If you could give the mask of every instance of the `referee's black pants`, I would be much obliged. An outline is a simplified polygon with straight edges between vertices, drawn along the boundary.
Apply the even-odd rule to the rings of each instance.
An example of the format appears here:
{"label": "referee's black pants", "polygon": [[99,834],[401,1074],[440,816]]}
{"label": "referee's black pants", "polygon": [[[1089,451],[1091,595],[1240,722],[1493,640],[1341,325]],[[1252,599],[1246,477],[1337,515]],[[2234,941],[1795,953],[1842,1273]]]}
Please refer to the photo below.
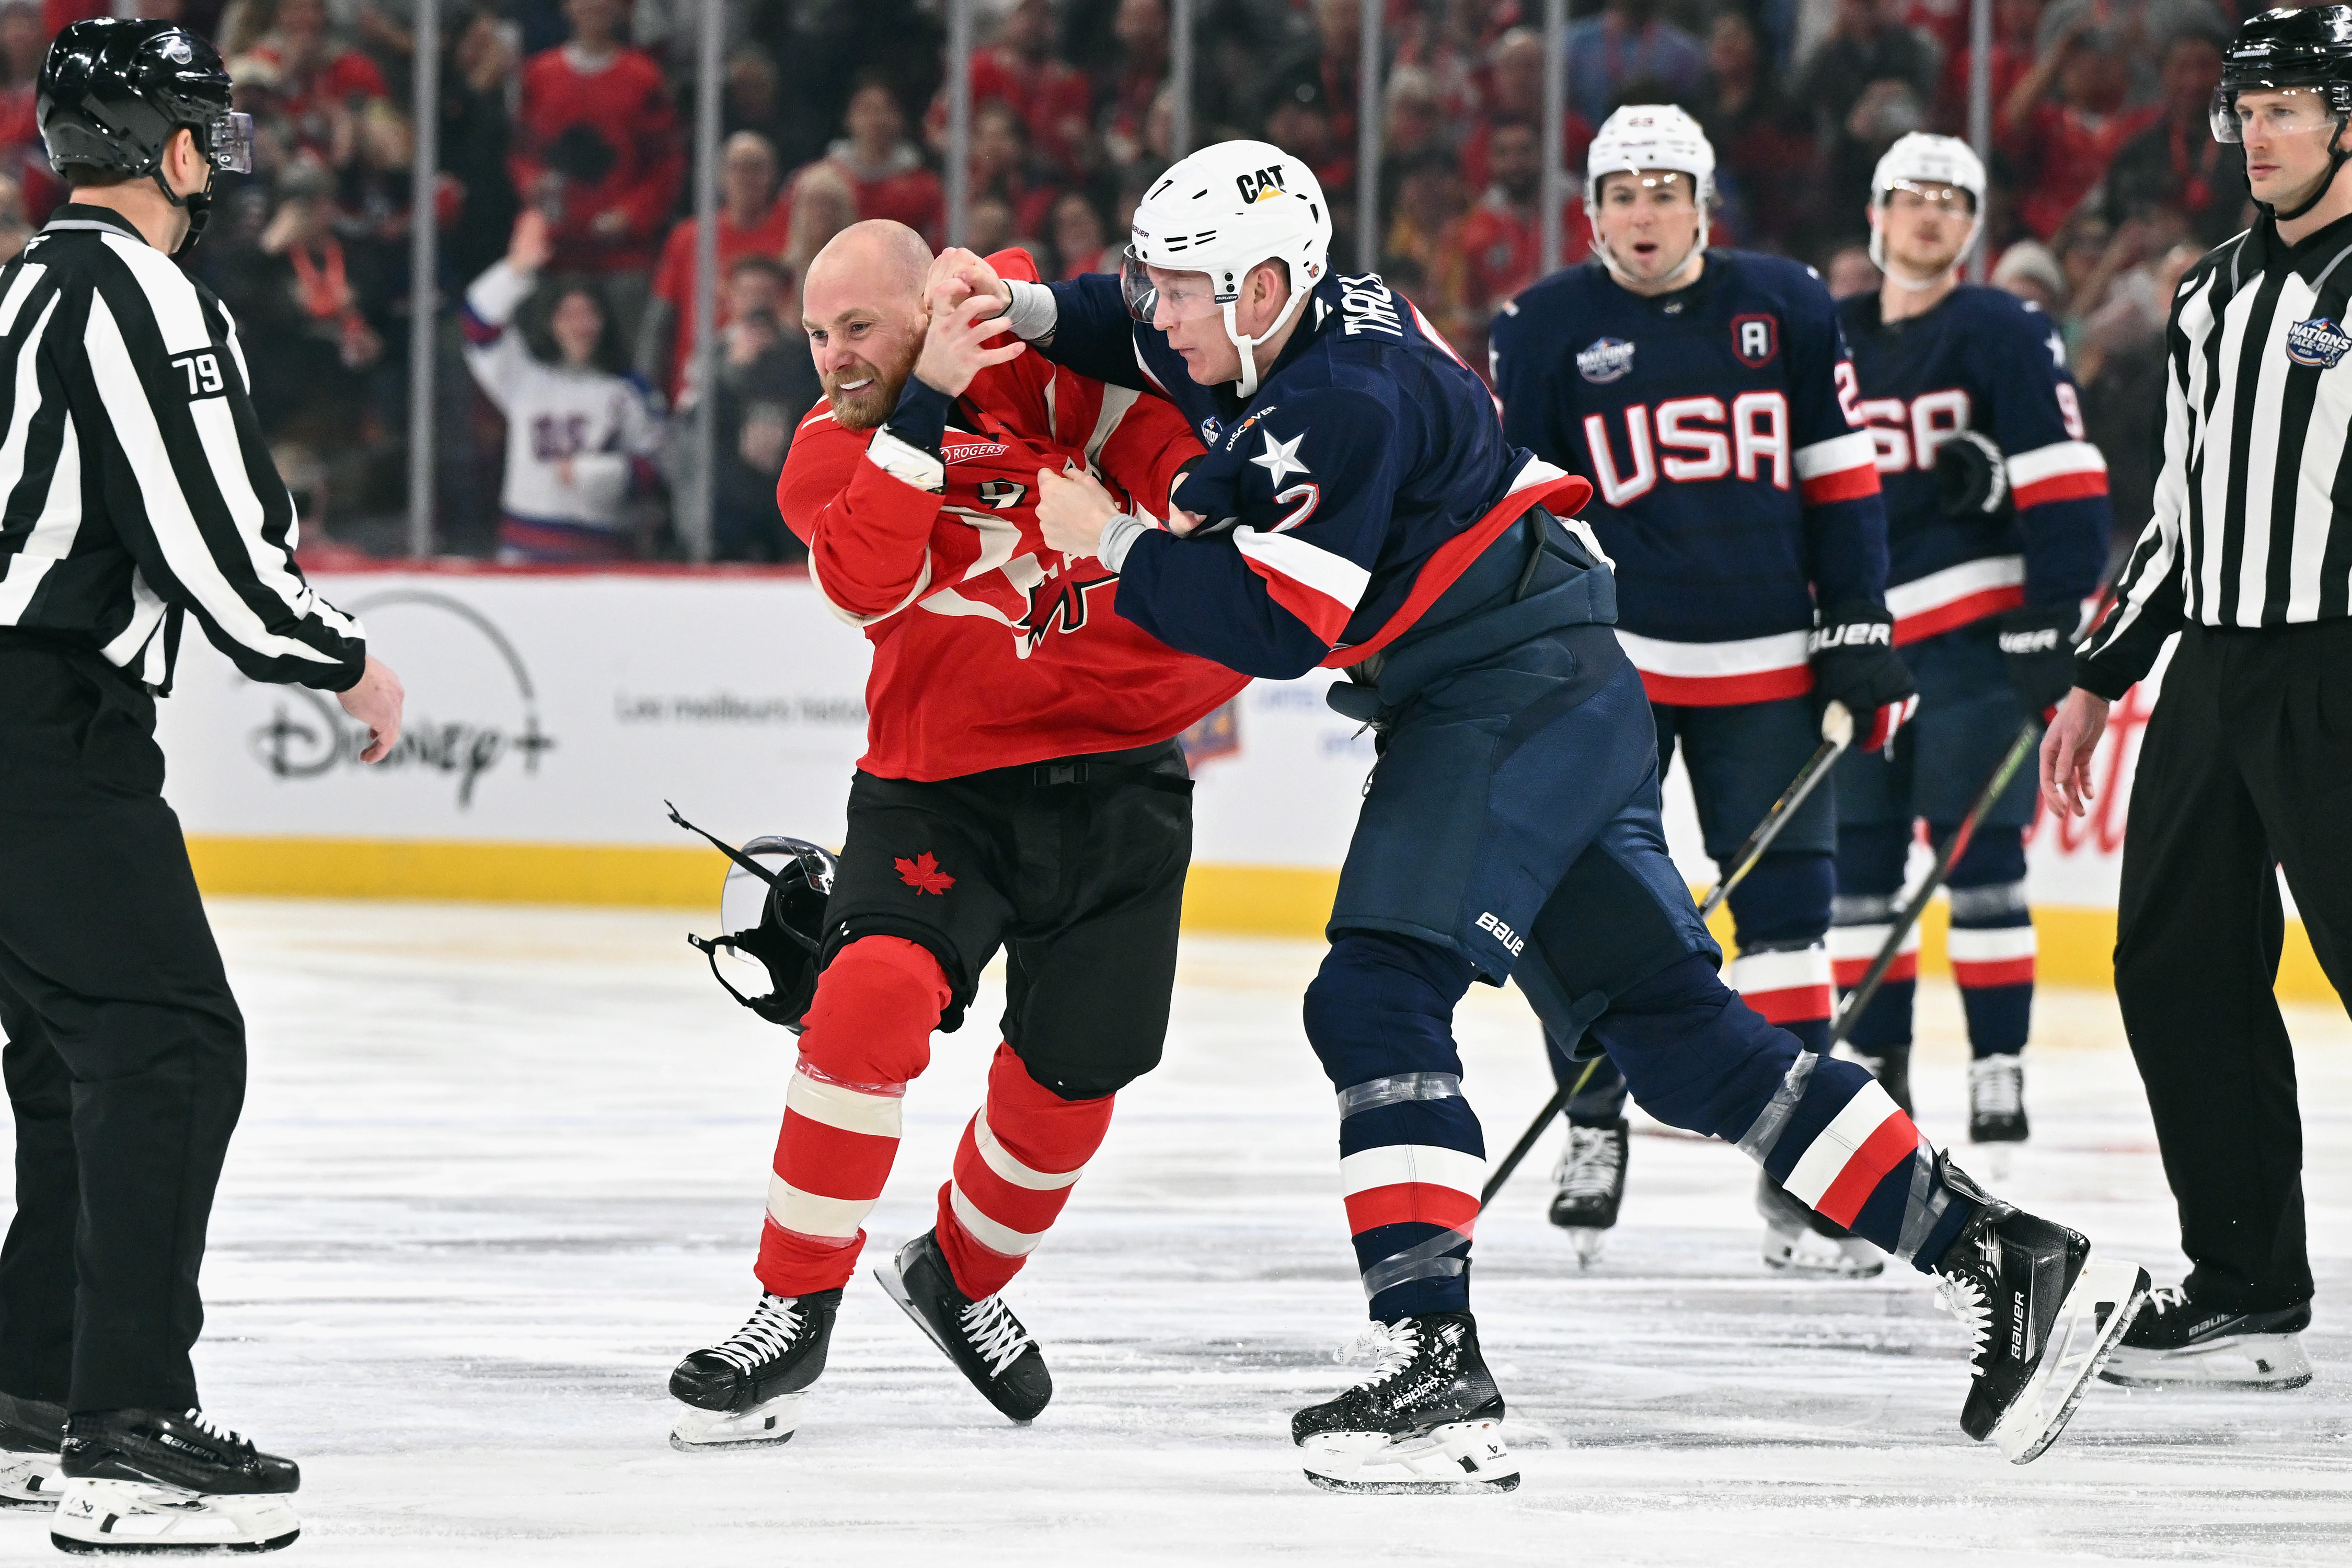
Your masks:
{"label": "referee's black pants", "polygon": [[2116,965],[2117,994],[2180,1218],[2189,1290],[2200,1302],[2236,1311],[2284,1308],[2312,1297],[2301,1180],[2302,1142],[2293,1050],[2273,991],[2284,939],[2284,915],[2273,864],[2282,865],[2322,966],[2341,997],[2352,996],[2352,621],[2255,629],[2189,628],[2183,633],[2147,728],[2133,784],[2124,852]]}
{"label": "referee's black pants", "polygon": [[16,1213],[0,1253],[0,1391],[89,1411],[134,1406],[183,1410],[199,1403],[189,1352],[203,1325],[198,1275],[215,1187],[243,1098],[244,1029],[196,889],[177,818],[161,796],[164,761],[153,740],[153,699],[93,654],[61,652],[14,639],[0,642],[0,1028],[16,1135]]}

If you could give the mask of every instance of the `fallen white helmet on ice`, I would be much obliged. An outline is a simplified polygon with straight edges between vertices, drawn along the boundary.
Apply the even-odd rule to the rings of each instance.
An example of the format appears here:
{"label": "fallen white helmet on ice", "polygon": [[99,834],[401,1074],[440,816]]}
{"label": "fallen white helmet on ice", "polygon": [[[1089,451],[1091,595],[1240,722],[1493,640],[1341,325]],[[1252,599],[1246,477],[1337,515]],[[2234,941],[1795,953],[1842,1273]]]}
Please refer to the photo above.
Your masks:
{"label": "fallen white helmet on ice", "polygon": [[[1304,162],[1264,142],[1236,140],[1203,148],[1174,164],[1138,204],[1120,272],[1129,311],[1148,323],[1162,303],[1146,268],[1205,273],[1210,282],[1201,310],[1217,309],[1241,358],[1237,394],[1246,400],[1257,390],[1254,347],[1279,331],[1328,274],[1331,226],[1328,205],[1313,173]],[[1289,270],[1289,294],[1280,311],[1261,333],[1244,335],[1235,318],[1243,282],[1251,269],[1266,261],[1281,261]]]}
{"label": "fallen white helmet on ice", "polygon": [[1896,140],[1876,164],[1871,185],[1872,231],[1868,251],[1874,265],[1906,289],[1934,287],[1935,279],[1916,282],[1888,271],[1880,212],[1892,191],[1938,184],[1966,192],[1971,202],[1971,226],[1952,265],[1964,261],[1982,234],[1988,179],[1983,164],[1969,143],[1955,137],[1912,132]]}
{"label": "fallen white helmet on ice", "polygon": [[1595,252],[1612,274],[1623,280],[1631,280],[1601,235],[1600,190],[1603,179],[1612,174],[1666,171],[1683,174],[1691,179],[1699,216],[1695,246],[1662,281],[1671,281],[1693,265],[1708,247],[1708,213],[1715,201],[1716,153],[1696,120],[1678,106],[1648,104],[1622,106],[1608,116],[1588,149],[1584,198]]}

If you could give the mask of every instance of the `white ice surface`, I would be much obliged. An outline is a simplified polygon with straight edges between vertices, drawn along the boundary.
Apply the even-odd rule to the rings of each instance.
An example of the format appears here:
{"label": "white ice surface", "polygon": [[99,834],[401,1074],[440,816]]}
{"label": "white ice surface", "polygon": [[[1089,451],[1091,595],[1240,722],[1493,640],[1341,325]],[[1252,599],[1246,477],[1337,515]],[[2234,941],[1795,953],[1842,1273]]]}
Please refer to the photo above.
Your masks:
{"label": "white ice surface", "polygon": [[[1213,940],[1187,943],[1166,1066],[1126,1092],[1107,1146],[1011,1298],[1050,1352],[1058,1394],[1034,1428],[1003,1425],[861,1273],[845,1297],[831,1363],[788,1447],[720,1457],[671,1452],[664,1378],[677,1356],[731,1331],[756,1300],[749,1266],[791,1050],[789,1037],[724,1001],[668,913],[225,900],[214,913],[252,1032],[252,1089],[215,1215],[201,1368],[207,1408],[305,1466],[298,1563],[654,1564],[1265,1563],[1806,1563],[2352,1561],[2352,1029],[2337,1009],[2296,1008],[2320,1317],[2308,1340],[2320,1377],[2299,1394],[2178,1395],[2096,1386],[2052,1454],[2018,1469],[1956,1429],[1966,1378],[1958,1330],[1907,1269],[1864,1285],[1791,1284],[1759,1268],[1748,1164],[1729,1149],[1648,1129],[1634,1140],[1624,1221],[1586,1274],[1541,1216],[1552,1137],[1481,1228],[1475,1303],[1527,1478],[1508,1497],[1365,1500],[1308,1489],[1286,1439],[1288,1413],[1339,1385],[1327,1354],[1362,1318],[1336,1184],[1333,1102],[1297,1022],[1316,947]],[[2142,1097],[2107,997],[2046,993],[2027,1080],[2036,1134],[2000,1189],[2175,1279],[2181,1267]],[[939,1041],[934,1067],[908,1096],[907,1147],[870,1229],[879,1248],[923,1227],[995,1036],[981,1021]],[[1521,999],[1477,988],[1461,1019],[1470,1093],[1499,1150],[1549,1088]],[[1962,1134],[1964,1058],[1952,993],[1928,985],[1915,1082],[1932,1136]],[[0,1516],[0,1562],[55,1560],[38,1516]]]}

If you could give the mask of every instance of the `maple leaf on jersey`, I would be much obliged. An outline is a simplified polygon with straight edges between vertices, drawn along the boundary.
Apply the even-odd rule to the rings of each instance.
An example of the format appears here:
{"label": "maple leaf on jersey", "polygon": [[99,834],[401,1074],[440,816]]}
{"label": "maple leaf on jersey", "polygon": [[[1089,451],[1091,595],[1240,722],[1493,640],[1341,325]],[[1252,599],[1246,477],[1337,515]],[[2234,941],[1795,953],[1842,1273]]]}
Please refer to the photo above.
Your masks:
{"label": "maple leaf on jersey", "polygon": [[917,889],[918,893],[929,893],[942,896],[955,882],[956,879],[940,871],[933,853],[927,851],[913,858],[894,858],[893,864],[906,884]]}

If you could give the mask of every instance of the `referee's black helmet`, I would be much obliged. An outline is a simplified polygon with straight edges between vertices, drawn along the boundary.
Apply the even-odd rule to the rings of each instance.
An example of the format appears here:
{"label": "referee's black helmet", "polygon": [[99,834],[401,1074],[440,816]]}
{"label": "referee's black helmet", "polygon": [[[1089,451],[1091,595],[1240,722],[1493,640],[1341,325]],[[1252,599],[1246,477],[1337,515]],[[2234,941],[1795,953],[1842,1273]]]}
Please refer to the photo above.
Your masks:
{"label": "referee's black helmet", "polygon": [[2335,121],[2328,173],[2307,199],[2291,212],[2273,212],[2274,217],[2291,220],[2310,210],[2326,194],[2352,152],[2337,145],[2352,118],[2352,5],[2336,5],[2300,9],[2280,8],[2260,13],[2242,23],[2225,51],[2221,79],[2211,105],[2211,124],[2216,140],[2235,143],[2242,138],[2236,108],[2241,92],[2304,87],[2320,89],[2327,111]]}
{"label": "referee's black helmet", "polygon": [[[134,177],[158,174],[165,148],[177,129],[191,129],[198,150],[215,169],[249,174],[253,148],[249,116],[232,111],[231,82],[220,56],[210,43],[178,25],[155,19],[100,18],[71,23],[59,33],[48,50],[37,86],[37,121],[52,163]],[[167,187],[164,194],[180,205],[181,198]]]}

